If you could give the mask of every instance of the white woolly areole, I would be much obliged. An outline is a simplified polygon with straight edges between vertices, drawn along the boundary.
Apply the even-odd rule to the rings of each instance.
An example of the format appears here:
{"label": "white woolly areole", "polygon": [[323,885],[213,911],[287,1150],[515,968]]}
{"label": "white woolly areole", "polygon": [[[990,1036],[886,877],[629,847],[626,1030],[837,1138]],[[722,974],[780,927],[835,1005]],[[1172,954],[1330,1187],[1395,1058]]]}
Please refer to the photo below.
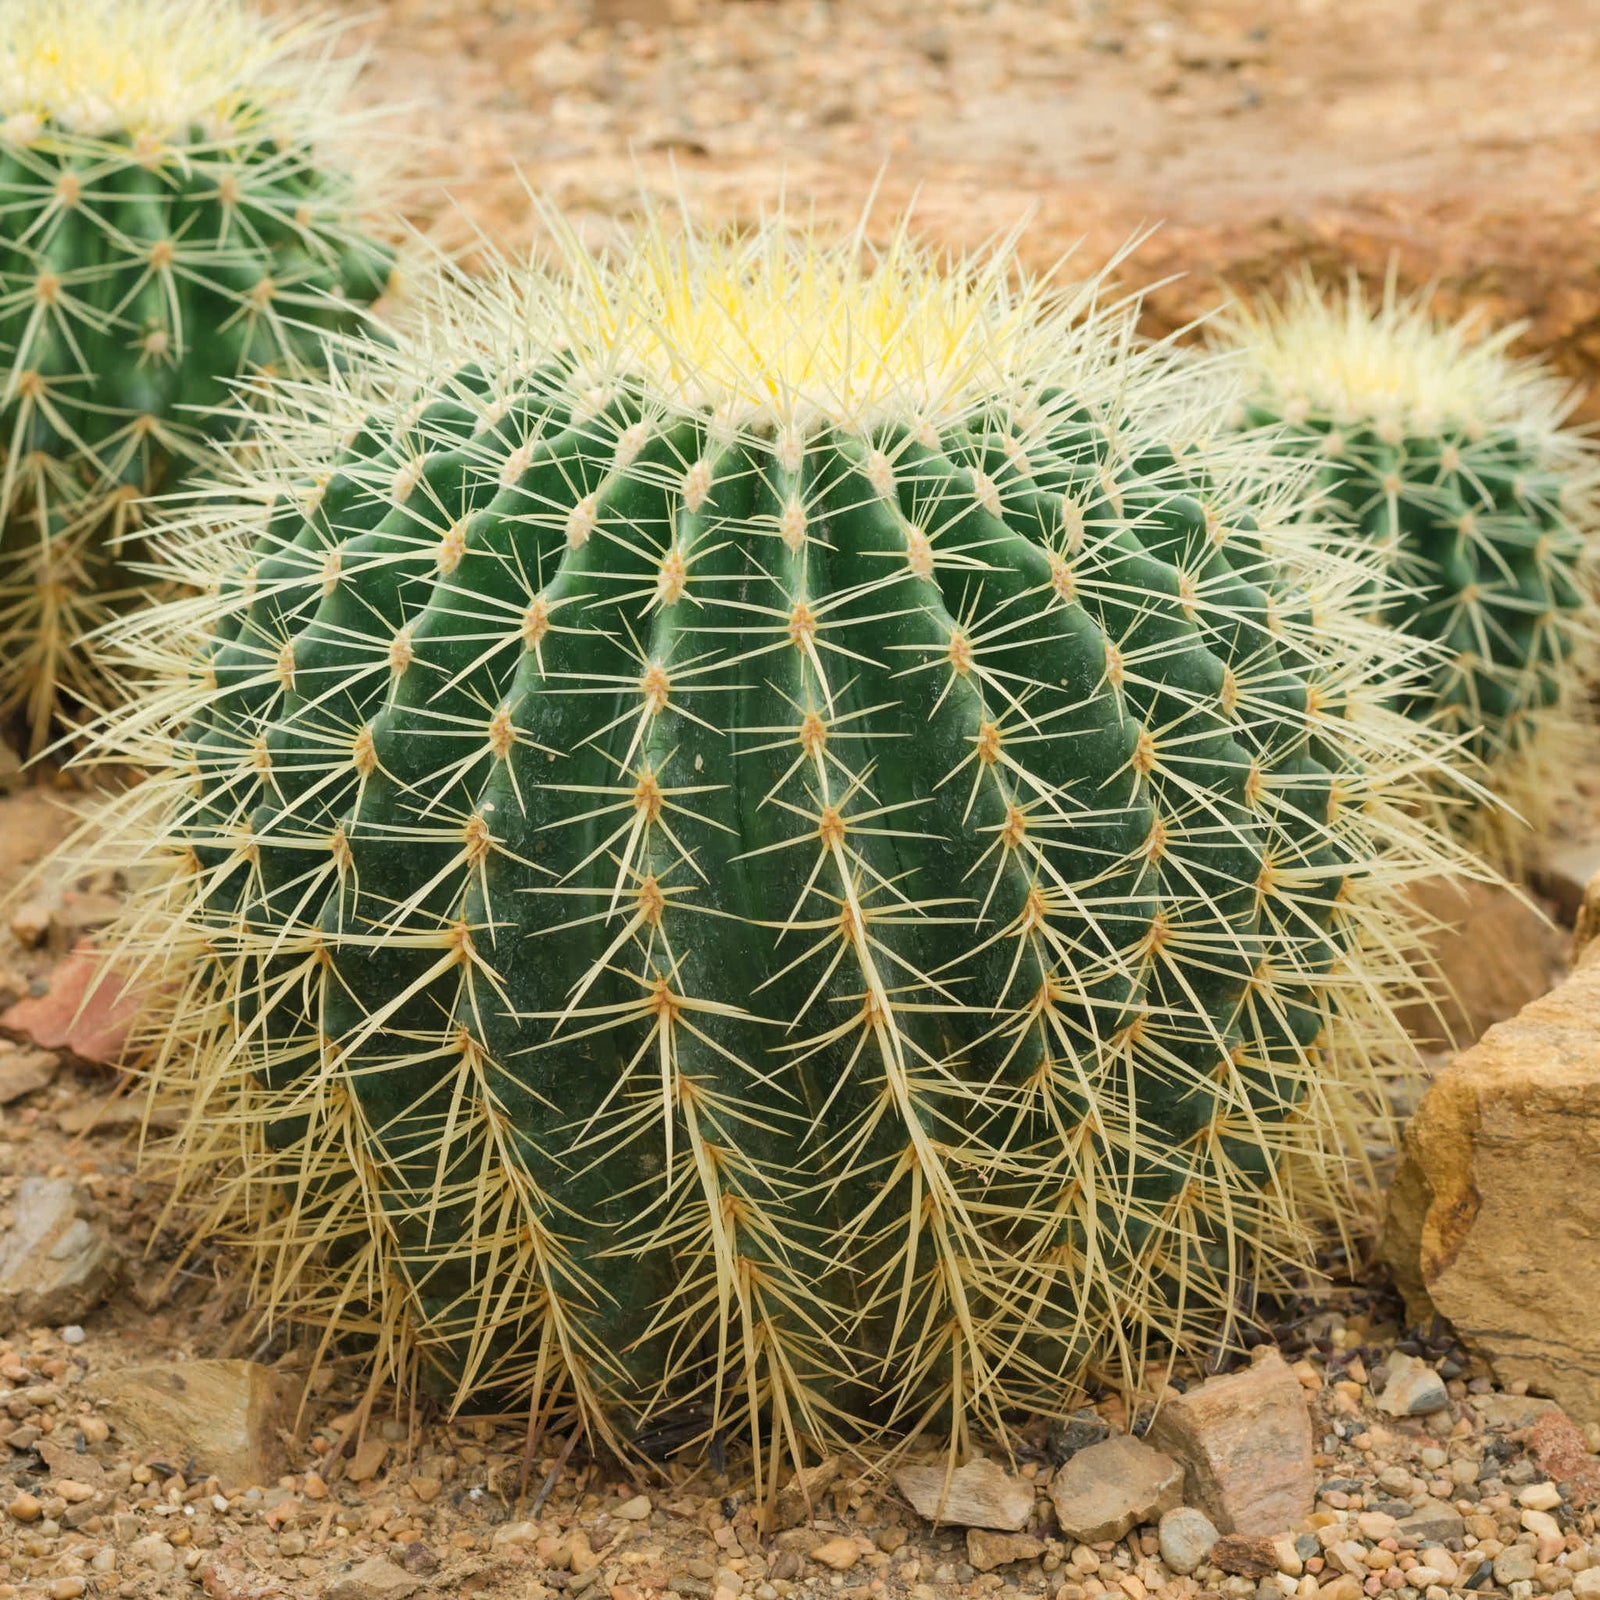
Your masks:
{"label": "white woolly areole", "polygon": [[7,137],[28,144],[46,124],[81,136],[100,137],[116,133],[186,141],[194,128],[203,141],[226,139],[245,128],[270,134],[295,130],[327,115],[322,108],[339,100],[353,65],[329,58],[324,51],[332,30],[320,20],[272,21],[235,0],[6,0],[0,7],[0,113]]}
{"label": "white woolly areole", "polygon": [[1245,351],[1248,394],[1295,424],[1314,414],[1339,425],[1388,424],[1415,435],[1456,428],[1470,434],[1509,427],[1534,448],[1550,443],[1575,403],[1569,386],[1538,361],[1518,360],[1506,352],[1521,329],[1514,325],[1490,333],[1476,314],[1443,324],[1429,312],[1426,295],[1400,296],[1391,279],[1380,298],[1370,301],[1354,278],[1342,290],[1324,291],[1308,276],[1293,280],[1282,300],[1235,306],[1218,321],[1219,340]]}

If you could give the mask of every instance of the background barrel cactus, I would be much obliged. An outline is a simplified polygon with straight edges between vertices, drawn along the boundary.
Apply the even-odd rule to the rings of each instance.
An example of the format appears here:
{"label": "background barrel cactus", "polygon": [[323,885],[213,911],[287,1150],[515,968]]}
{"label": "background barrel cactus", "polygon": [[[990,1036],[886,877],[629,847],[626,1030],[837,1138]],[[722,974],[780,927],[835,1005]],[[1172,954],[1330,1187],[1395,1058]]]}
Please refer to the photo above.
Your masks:
{"label": "background barrel cactus", "polygon": [[168,488],[234,420],[223,414],[241,377],[317,366],[325,333],[350,326],[354,306],[374,300],[390,275],[390,250],[360,231],[360,196],[328,150],[343,130],[334,112],[348,74],[313,31],[258,20],[232,0],[11,0],[0,12],[0,355],[8,369],[0,404],[0,719],[22,708],[35,749],[44,742],[57,707],[106,690],[82,636],[140,591],[139,496]]}
{"label": "background barrel cactus", "polygon": [[[1224,342],[1242,347],[1250,364],[1246,424],[1283,423],[1286,451],[1314,465],[1323,501],[1312,514],[1342,520],[1379,550],[1394,583],[1375,605],[1382,620],[1438,647],[1438,662],[1421,689],[1402,698],[1407,709],[1458,736],[1512,805],[1536,820],[1590,681],[1596,622],[1593,557],[1586,537],[1594,522],[1595,455],[1590,439],[1562,426],[1574,401],[1567,384],[1541,365],[1507,355],[1514,326],[1491,336],[1473,319],[1446,326],[1432,318],[1423,299],[1397,297],[1392,285],[1372,304],[1353,281],[1343,293],[1323,294],[1308,277],[1293,285],[1284,301],[1239,311],[1225,325]],[[1502,829],[1505,813],[1478,818]]]}
{"label": "background barrel cactus", "polygon": [[626,259],[592,259],[564,233],[561,265],[473,284],[443,273],[420,329],[354,359],[339,381],[286,391],[239,515],[174,546],[181,571],[216,570],[216,593],[128,620],[122,638],[153,684],[94,750],[155,771],[110,820],[116,857],[145,863],[145,892],[114,945],[172,1004],[151,1026],[157,1083],[179,1087],[193,1109],[178,1148],[200,1235],[222,1227],[256,1258],[267,1311],[375,1337],[379,1376],[425,1369],[455,1398],[567,1408],[622,1444],[750,1430],[784,1445],[874,1425],[998,1423],[1014,1401],[1057,1411],[1085,1372],[1135,1379],[1151,1356],[1235,1332],[1253,1294],[1299,1271],[1313,1219],[1360,1164],[1359,1116],[1398,966],[1389,902],[1446,849],[1413,819],[1433,736],[1379,703],[1416,646],[1353,608],[1376,571],[1371,554],[1284,534],[1284,464],[1252,438],[1201,447],[1219,421],[1180,366],[1133,338],[1132,307],[1029,287],[1004,253],[942,271],[903,239],[872,260],[774,224],[743,238],[649,228]]}

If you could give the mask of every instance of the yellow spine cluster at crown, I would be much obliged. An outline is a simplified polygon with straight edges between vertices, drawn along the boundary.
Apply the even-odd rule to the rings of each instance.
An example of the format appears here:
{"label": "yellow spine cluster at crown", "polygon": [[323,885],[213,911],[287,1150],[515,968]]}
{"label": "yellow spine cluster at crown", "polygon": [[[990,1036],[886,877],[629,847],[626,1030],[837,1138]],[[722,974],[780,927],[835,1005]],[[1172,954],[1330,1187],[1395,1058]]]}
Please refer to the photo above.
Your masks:
{"label": "yellow spine cluster at crown", "polygon": [[298,64],[298,83],[283,68],[285,56],[301,51],[319,26],[272,23],[233,0],[7,0],[0,8],[0,115],[13,125],[48,125],[91,138],[113,133],[184,139],[192,125],[212,136],[229,130],[241,109],[259,117],[265,110],[299,104],[309,111],[324,91],[333,92],[322,74]]}
{"label": "yellow spine cluster at crown", "polygon": [[1012,393],[1062,364],[1071,325],[1089,305],[1093,284],[1069,299],[1045,292],[1023,274],[1009,248],[950,267],[900,233],[882,250],[868,253],[854,237],[830,242],[782,217],[745,233],[675,231],[652,215],[625,256],[597,259],[555,218],[551,229],[561,262],[535,297],[524,279],[511,294],[524,305],[529,347],[563,348],[599,388],[619,372],[650,385],[664,404],[712,414],[731,425],[780,422],[858,426],[887,411],[938,421],[958,414],[983,397]]}

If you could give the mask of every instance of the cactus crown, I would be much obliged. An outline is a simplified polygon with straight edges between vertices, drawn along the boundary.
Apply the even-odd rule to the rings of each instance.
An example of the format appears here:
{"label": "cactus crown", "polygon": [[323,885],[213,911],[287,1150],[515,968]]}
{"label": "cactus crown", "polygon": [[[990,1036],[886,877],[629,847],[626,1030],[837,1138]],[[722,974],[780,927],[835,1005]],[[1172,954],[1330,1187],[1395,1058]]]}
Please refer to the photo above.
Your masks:
{"label": "cactus crown", "polygon": [[[1565,426],[1576,399],[1571,387],[1541,364],[1508,354],[1517,326],[1488,333],[1474,315],[1448,325],[1430,314],[1426,296],[1401,297],[1391,280],[1375,302],[1352,280],[1342,292],[1324,293],[1308,275],[1293,283],[1283,301],[1237,309],[1221,323],[1221,342],[1243,348],[1248,424],[1284,424],[1283,450],[1313,464],[1324,499],[1322,511],[1348,523],[1380,551],[1394,581],[1376,609],[1390,624],[1434,643],[1439,659],[1423,690],[1406,697],[1409,711],[1449,729],[1489,769],[1492,786],[1535,821],[1579,730],[1572,712],[1591,678],[1596,626],[1594,557],[1589,544],[1600,464],[1590,438]],[[1517,834],[1504,811],[1474,816],[1482,841],[1515,858]]]}
{"label": "cactus crown", "polygon": [[542,1418],[564,1403],[614,1438],[685,1419],[689,1436],[744,1426],[789,1444],[876,1424],[1001,1422],[1015,1400],[1054,1410],[1086,1369],[1135,1379],[1152,1354],[1233,1328],[1243,1286],[1282,1282],[1306,1260],[1308,1219],[1360,1162],[1355,1126],[1398,966],[1389,897],[1444,852],[1412,811],[1438,741],[1379,702],[1417,647],[1351,609],[1375,572],[1370,551],[1284,537],[1298,472],[1250,437],[1220,443],[1215,403],[1093,283],[1055,294],[1024,281],[1007,252],[941,269],[903,237],[864,263],[859,239],[828,247],[775,221],[753,237],[646,229],[633,255],[594,260],[565,235],[560,267],[470,282],[442,269],[413,328],[328,381],[281,385],[259,462],[233,487],[238,510],[174,535],[174,564],[217,574],[214,593],[124,623],[123,645],[152,684],[94,751],[154,771],[110,816],[114,852],[151,872],[117,947],[182,1001],[150,1025],[155,1076],[188,1096],[179,1163],[208,1225],[241,1207],[270,1310],[377,1337],[380,1375],[431,1366],[456,1397],[521,1395]]}
{"label": "cactus crown", "polygon": [[329,104],[338,104],[356,66],[354,59],[310,54],[331,36],[326,25],[274,23],[238,0],[9,0],[0,34],[0,117],[10,120],[9,136],[24,143],[47,124],[71,134],[94,138],[127,136],[151,154],[160,142],[190,143],[197,129],[204,139],[224,141],[244,129],[275,138],[329,130]]}
{"label": "cactus crown", "polygon": [[345,326],[386,287],[393,252],[362,230],[374,169],[365,159],[361,184],[339,159],[355,115],[337,109],[356,62],[331,56],[327,27],[271,24],[232,0],[13,0],[0,10],[0,357],[8,366],[0,401],[0,718],[21,707],[35,748],[42,746],[56,714],[106,692],[87,636],[114,611],[149,595],[141,573],[140,497],[169,487],[240,424],[239,385],[257,374],[317,367],[325,333]]}

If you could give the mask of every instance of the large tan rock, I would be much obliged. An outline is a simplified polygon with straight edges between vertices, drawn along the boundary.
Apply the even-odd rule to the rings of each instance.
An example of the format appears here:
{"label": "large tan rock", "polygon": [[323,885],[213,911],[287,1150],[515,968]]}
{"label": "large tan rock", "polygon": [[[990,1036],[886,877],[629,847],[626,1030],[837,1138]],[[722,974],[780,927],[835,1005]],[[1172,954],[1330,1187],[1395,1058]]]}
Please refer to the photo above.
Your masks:
{"label": "large tan rock", "polygon": [[1121,1538],[1137,1525],[1159,1522],[1161,1516],[1183,1504],[1185,1470],[1176,1460],[1136,1438],[1118,1435],[1077,1452],[1059,1468],[1049,1487],[1061,1530],[1066,1537],[1086,1544]]}
{"label": "large tan rock", "polygon": [[1414,1319],[1423,1321],[1436,1310],[1489,1362],[1503,1383],[1524,1380],[1580,1421],[1600,1422],[1600,1317],[1596,1311],[1595,1242],[1600,1236],[1600,946],[1591,945],[1567,981],[1491,1030],[1436,1078],[1407,1129],[1381,1246]]}
{"label": "large tan rock", "polygon": [[1187,1499],[1206,1513],[1220,1534],[1273,1535],[1294,1528],[1312,1510],[1314,1489],[1313,1432],[1305,1392],[1276,1350],[1267,1350],[1250,1368],[1209,1381],[1181,1396],[1164,1402],[1146,1436],[1150,1444],[1179,1460],[1188,1471]]}
{"label": "large tan rock", "polygon": [[1532,903],[1509,887],[1439,878],[1414,886],[1410,895],[1424,930],[1419,942],[1419,969],[1433,981],[1434,996],[1399,1008],[1400,1021],[1415,1040],[1461,1050],[1472,1044],[1492,1025],[1515,1015],[1526,1003],[1548,992],[1561,973],[1565,960],[1564,938]]}
{"label": "large tan rock", "polygon": [[189,1479],[214,1473],[228,1489],[272,1484],[287,1468],[280,1432],[292,1426],[300,1382],[267,1366],[244,1360],[200,1360],[183,1362],[161,1362],[113,1371],[87,1386],[121,1439],[143,1453],[159,1453]]}

